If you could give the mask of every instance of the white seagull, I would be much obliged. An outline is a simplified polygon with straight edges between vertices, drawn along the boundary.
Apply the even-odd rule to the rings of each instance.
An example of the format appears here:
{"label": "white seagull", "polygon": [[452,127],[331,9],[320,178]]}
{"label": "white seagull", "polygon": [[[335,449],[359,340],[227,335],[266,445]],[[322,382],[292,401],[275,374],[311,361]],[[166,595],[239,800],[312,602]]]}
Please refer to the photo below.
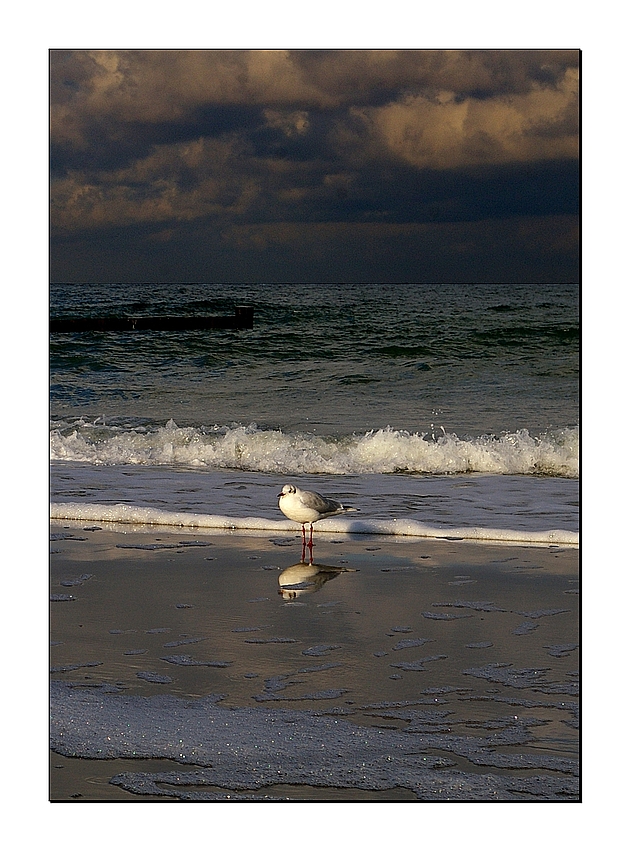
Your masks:
{"label": "white seagull", "polygon": [[313,523],[331,516],[358,510],[357,509],[328,498],[316,492],[302,490],[291,484],[286,484],[279,495],[279,508],[286,517],[302,525],[302,536],[305,544],[305,523],[310,523],[310,540],[308,546],[312,548]]}

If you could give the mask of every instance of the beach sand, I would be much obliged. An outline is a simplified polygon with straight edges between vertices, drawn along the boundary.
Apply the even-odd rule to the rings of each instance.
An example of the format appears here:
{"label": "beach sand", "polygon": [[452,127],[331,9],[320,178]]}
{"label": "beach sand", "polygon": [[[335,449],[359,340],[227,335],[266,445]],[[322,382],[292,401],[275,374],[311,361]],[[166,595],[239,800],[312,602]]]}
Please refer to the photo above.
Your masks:
{"label": "beach sand", "polygon": [[301,534],[196,531],[63,521],[51,524],[50,657],[52,687],[50,800],[288,799],[293,800],[578,800],[579,552],[575,547],[507,545],[455,540],[315,533],[314,559],[318,572],[301,563]]}

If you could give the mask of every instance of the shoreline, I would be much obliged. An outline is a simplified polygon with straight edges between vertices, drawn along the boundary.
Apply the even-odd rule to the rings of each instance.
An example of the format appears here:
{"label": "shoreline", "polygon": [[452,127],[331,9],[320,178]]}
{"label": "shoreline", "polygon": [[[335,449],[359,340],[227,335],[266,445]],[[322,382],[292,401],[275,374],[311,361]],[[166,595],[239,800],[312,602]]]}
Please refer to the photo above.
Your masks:
{"label": "shoreline", "polygon": [[[120,504],[111,506],[107,505],[76,503],[50,503],[50,522],[74,521],[79,522],[93,522],[150,527],[157,530],[161,528],[173,532],[178,529],[234,531],[279,532],[293,533],[297,524],[290,520],[277,521],[259,517],[237,517],[209,514],[165,511],[161,509]],[[406,538],[474,540],[482,542],[495,542],[569,546],[579,548],[579,533],[560,529],[532,532],[501,528],[482,528],[471,526],[445,527],[439,528],[414,520],[396,518],[386,521],[339,518],[324,519],[323,525],[316,524],[317,534],[338,534],[401,536]]]}
{"label": "shoreline", "polygon": [[[109,526],[62,521],[51,523],[51,676],[56,706],[52,721],[51,799],[152,799],[165,793],[176,799],[233,799],[236,793],[256,800],[279,794],[281,799],[578,799],[579,554],[576,547],[522,545],[315,532],[315,573],[301,564],[301,535],[271,536],[267,533],[157,527]],[[316,783],[305,781],[295,745],[286,740],[278,769],[284,771],[281,784],[261,775],[257,746],[269,763],[265,728],[293,715],[298,718],[305,748],[322,744],[320,723],[327,722],[325,740],[340,752],[339,764],[315,763]],[[207,725],[187,728],[181,758],[167,747],[178,731],[160,707],[165,698],[190,707],[181,717],[191,718],[202,705],[215,719],[242,718],[225,738],[208,738]],[[136,724],[137,739],[123,740],[114,713],[123,700]],[[216,758],[217,751],[229,744],[242,749],[244,766],[240,774]],[[106,760],[92,750],[95,736],[116,741]],[[411,765],[402,753],[410,741],[426,762]],[[129,760],[129,754],[142,736],[148,760]],[[170,775],[183,767],[196,772],[194,784]],[[358,781],[355,765],[369,758],[373,768]],[[355,743],[355,732],[370,729],[368,742]],[[140,772],[155,772],[163,781],[139,780]],[[151,729],[165,728],[166,740],[156,738]],[[98,705],[99,730],[89,717]],[[390,769],[381,767],[387,752],[393,759]],[[122,773],[121,786],[108,781]],[[210,693],[221,698],[205,705]]]}

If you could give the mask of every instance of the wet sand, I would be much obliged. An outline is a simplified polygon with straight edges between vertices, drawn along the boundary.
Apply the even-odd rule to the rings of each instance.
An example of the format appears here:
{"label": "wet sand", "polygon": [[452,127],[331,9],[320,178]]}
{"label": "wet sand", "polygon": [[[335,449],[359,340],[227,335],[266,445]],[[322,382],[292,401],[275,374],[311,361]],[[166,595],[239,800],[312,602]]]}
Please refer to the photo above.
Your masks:
{"label": "wet sand", "polygon": [[[51,729],[50,800],[288,799],[293,800],[578,800],[579,552],[571,547],[492,544],[454,540],[315,533],[314,569],[302,563],[301,535],[210,532],[66,522],[51,525],[51,677],[54,693]],[[203,724],[168,728],[169,717],[193,717],[201,706],[216,728],[225,720],[224,737],[204,738]],[[303,739],[265,740],[265,723],[300,729]],[[125,741],[115,726],[116,709],[123,703],[130,715]],[[237,765],[220,760],[219,748],[239,748]],[[335,763],[316,758],[317,744],[335,750]],[[353,743],[361,729],[364,741]]]}

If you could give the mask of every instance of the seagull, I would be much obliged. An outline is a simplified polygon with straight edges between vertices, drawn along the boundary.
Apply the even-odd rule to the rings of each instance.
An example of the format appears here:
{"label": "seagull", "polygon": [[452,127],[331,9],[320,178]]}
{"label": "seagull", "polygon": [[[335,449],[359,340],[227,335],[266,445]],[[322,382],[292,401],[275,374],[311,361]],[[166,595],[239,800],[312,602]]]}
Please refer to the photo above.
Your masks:
{"label": "seagull", "polygon": [[305,546],[305,523],[310,523],[310,539],[308,545],[312,550],[313,523],[328,517],[358,510],[350,506],[346,506],[336,501],[323,496],[317,492],[302,490],[291,484],[286,484],[279,495],[279,508],[288,518],[302,524],[302,539]]}

